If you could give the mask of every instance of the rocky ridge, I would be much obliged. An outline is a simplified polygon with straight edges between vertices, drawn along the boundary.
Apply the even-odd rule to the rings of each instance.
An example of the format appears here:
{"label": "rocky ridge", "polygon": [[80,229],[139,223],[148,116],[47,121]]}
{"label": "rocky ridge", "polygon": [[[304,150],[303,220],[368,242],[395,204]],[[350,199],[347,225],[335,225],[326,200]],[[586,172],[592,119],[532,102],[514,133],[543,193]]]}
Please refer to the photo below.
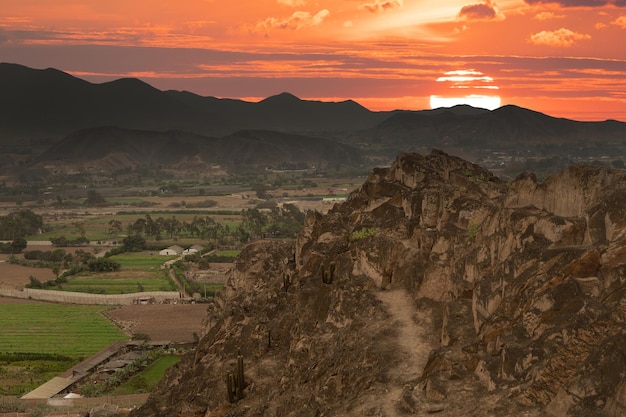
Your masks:
{"label": "rocky ridge", "polygon": [[[359,189],[325,215],[310,213],[296,242],[262,241],[249,245],[238,258],[227,285],[208,310],[205,333],[196,351],[170,370],[152,398],[133,416],[399,416],[403,415],[480,416],[622,416],[626,414],[626,171],[576,165],[540,183],[531,175],[523,175],[507,184],[480,167],[436,150],[429,155],[401,154],[389,168],[376,169]],[[238,401],[228,402],[225,374],[236,372],[239,354],[244,358],[245,370]]]}

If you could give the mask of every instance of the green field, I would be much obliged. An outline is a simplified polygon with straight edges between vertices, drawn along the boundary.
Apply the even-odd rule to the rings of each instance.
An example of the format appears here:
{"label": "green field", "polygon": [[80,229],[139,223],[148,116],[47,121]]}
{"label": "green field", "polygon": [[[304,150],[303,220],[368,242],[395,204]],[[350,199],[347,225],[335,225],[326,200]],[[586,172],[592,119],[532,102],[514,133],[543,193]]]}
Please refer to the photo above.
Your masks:
{"label": "green field", "polygon": [[241,251],[239,250],[224,250],[220,251],[216,251],[215,254],[215,255],[219,256],[223,256],[234,257],[238,256]]}
{"label": "green field", "polygon": [[18,352],[56,354],[74,357],[85,357],[96,353],[115,341],[127,339],[124,333],[100,314],[107,307],[99,306],[51,304],[0,304],[0,352]]}
{"label": "green field", "polygon": [[167,369],[181,360],[181,356],[175,355],[163,355],[142,372],[134,376],[127,382],[116,389],[113,395],[121,395],[132,394],[140,392],[149,392],[153,390],[156,385],[163,377]]}
{"label": "green field", "polygon": [[176,258],[172,256],[164,256],[142,252],[139,253],[128,253],[112,256],[111,258],[121,264],[123,270],[140,270],[144,271],[153,270],[158,270],[162,264],[169,260]]}
{"label": "green field", "polygon": [[59,289],[65,291],[79,292],[101,294],[121,294],[151,291],[176,291],[178,287],[167,277],[164,271],[161,277],[138,277],[131,274],[117,273],[112,273],[109,275],[99,275],[75,276],[70,278],[67,282],[62,284]]}
{"label": "green field", "polygon": [[112,256],[111,259],[121,263],[120,271],[104,273],[91,273],[83,272],[77,275],[70,276],[66,282],[50,289],[66,291],[100,294],[121,294],[151,291],[177,291],[178,289],[174,283],[169,277],[167,270],[161,269],[161,265],[174,257],[156,255],[149,252],[139,252],[135,253],[128,253]]}

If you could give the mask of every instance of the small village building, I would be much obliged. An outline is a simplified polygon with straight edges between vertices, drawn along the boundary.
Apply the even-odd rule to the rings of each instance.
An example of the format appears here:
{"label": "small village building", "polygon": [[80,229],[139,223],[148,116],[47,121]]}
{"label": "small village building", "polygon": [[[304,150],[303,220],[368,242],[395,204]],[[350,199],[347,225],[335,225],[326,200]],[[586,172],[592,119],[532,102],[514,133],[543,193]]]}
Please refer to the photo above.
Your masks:
{"label": "small village building", "polygon": [[196,244],[187,249],[186,248],[183,252],[184,255],[187,255],[199,253],[203,250],[203,246]]}
{"label": "small village building", "polygon": [[179,255],[183,252],[183,248],[177,245],[174,245],[160,251],[158,255],[169,256],[174,256]]}

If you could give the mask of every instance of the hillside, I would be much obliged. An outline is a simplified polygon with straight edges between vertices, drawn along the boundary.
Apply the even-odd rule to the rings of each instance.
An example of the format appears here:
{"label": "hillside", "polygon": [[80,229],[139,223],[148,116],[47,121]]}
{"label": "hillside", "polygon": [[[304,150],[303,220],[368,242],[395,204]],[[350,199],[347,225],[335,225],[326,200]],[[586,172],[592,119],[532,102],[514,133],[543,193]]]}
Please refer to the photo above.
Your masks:
{"label": "hillside", "polygon": [[586,153],[590,147],[601,145],[619,144],[622,150],[626,150],[625,136],[626,132],[626,124],[614,121],[592,122],[584,122],[548,116],[542,113],[512,105],[508,105],[492,111],[476,109],[472,112],[464,110],[467,106],[460,106],[450,109],[438,109],[438,111],[406,112],[398,112],[379,124],[368,132],[374,140],[390,145],[409,147],[453,146],[467,148],[525,149],[528,145],[546,147],[553,146],[577,150],[581,145]]}
{"label": "hillside", "polygon": [[[240,254],[226,286],[207,311],[204,334],[197,349],[170,371],[155,393],[131,416],[364,416],[435,415],[446,416],[623,416],[626,411],[626,281],[626,210],[626,171],[584,166],[571,167],[541,182],[528,173],[507,184],[478,166],[435,150],[430,155],[401,154],[389,168],[375,169],[362,186],[325,215],[310,213],[296,242],[261,241],[251,244]],[[231,385],[243,382],[228,401],[226,377],[230,371]],[[244,362],[242,378],[237,363]]]}
{"label": "hillside", "polygon": [[181,172],[208,170],[211,165],[223,165],[230,173],[264,170],[269,167],[278,168],[285,166],[360,166],[363,162],[358,149],[326,139],[310,137],[297,134],[258,130],[243,130],[221,138],[210,137],[179,131],[160,132],[125,129],[114,127],[104,127],[80,130],[67,136],[36,157],[31,165],[18,168],[18,172],[38,171],[58,174],[62,173],[79,172],[85,175],[99,175],[122,170],[133,170],[141,166],[156,166]]}
{"label": "hillside", "polygon": [[[8,183],[24,182],[9,174],[27,168],[22,179],[35,180],[43,171],[29,164],[36,160],[42,163],[50,155],[61,155],[59,149],[67,146],[67,138],[83,137],[86,131],[96,132],[114,128],[124,130],[125,141],[137,141],[137,148],[146,149],[146,136],[171,137],[174,131],[177,137],[171,145],[185,137],[185,147],[165,148],[173,151],[173,155],[160,155],[149,149],[146,155],[127,158],[128,152],[93,166],[110,175],[110,169],[123,169],[141,162],[136,158],[153,159],[159,164],[162,157],[174,169],[182,164],[175,161],[186,161],[199,170],[206,162],[244,166],[240,161],[258,158],[288,165],[295,161],[324,164],[345,160],[345,166],[355,166],[355,159],[363,158],[369,167],[389,164],[399,152],[415,151],[424,152],[437,148],[510,176],[526,171],[538,172],[541,178],[571,164],[580,163],[622,166],[626,160],[626,123],[610,120],[599,122],[584,122],[554,117],[510,104],[492,111],[465,106],[417,111],[373,112],[351,100],[332,102],[304,100],[285,92],[256,102],[201,96],[185,91],[161,91],[137,79],[122,79],[100,84],[94,84],[54,69],[37,70],[14,64],[0,63],[0,168],[0,178]],[[300,140],[289,150],[280,144],[286,140],[281,134],[320,139],[315,147],[298,149]],[[221,160],[213,152],[203,153],[201,149],[215,143],[214,139],[227,148]],[[88,154],[99,154],[100,145],[84,142],[79,146]],[[269,142],[260,139],[258,133],[241,135],[241,131],[262,133],[274,138],[271,147],[263,149]],[[304,149],[314,152],[308,158],[303,153]],[[318,148],[322,142],[327,149],[324,153]],[[246,156],[246,148],[257,150]],[[131,134],[127,131],[152,132]],[[205,146],[198,137],[205,137]],[[70,155],[78,154],[68,149]]]}
{"label": "hillside", "polygon": [[36,70],[15,64],[0,63],[0,89],[3,93],[0,99],[0,143],[47,138],[56,139],[81,129],[107,126],[143,130],[182,130],[204,135],[227,135],[243,129],[266,129],[304,132],[313,131],[354,130],[372,127],[386,116],[372,112],[353,102],[349,101],[339,103],[306,101],[286,93],[271,97],[258,103],[199,96],[189,92],[161,91],[137,79],[122,79],[100,84],[93,84],[55,69]]}

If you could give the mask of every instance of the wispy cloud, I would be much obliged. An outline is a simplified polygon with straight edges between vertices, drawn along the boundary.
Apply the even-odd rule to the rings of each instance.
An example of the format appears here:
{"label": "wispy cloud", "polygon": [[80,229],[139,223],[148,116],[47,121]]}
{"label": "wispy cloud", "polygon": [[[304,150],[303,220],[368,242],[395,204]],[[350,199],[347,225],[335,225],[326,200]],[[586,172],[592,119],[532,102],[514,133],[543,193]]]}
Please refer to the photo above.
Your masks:
{"label": "wispy cloud", "polygon": [[561,28],[554,31],[544,31],[531,35],[530,42],[537,45],[544,45],[558,47],[569,47],[573,45],[578,41],[582,40],[591,39],[591,36],[587,34],[578,33],[565,28]]}
{"label": "wispy cloud", "polygon": [[373,13],[378,13],[398,8],[403,6],[403,0],[375,0],[377,1],[362,4],[359,7],[360,10],[365,10],[369,11]]}
{"label": "wispy cloud", "polygon": [[266,32],[273,29],[290,30],[297,30],[308,27],[319,26],[330,13],[326,8],[313,15],[309,12],[301,11],[297,11],[287,18],[280,18],[270,17],[261,22],[256,25],[256,29],[260,31],[265,30]]}
{"label": "wispy cloud", "polygon": [[278,3],[293,7],[297,7],[306,5],[306,0],[277,0]]}
{"label": "wispy cloud", "polygon": [[623,29],[626,29],[626,14],[625,16],[621,16],[619,17],[615,20],[610,23],[613,25],[615,25]]}
{"label": "wispy cloud", "polygon": [[544,12],[537,13],[534,17],[534,19],[543,21],[547,20],[558,19],[562,19],[566,17],[563,15],[556,15],[555,13],[547,11],[542,11]]}
{"label": "wispy cloud", "polygon": [[626,0],[524,0],[527,4],[531,5],[548,4],[557,4],[563,7],[603,7],[608,5],[612,5],[618,7],[626,7]]}

